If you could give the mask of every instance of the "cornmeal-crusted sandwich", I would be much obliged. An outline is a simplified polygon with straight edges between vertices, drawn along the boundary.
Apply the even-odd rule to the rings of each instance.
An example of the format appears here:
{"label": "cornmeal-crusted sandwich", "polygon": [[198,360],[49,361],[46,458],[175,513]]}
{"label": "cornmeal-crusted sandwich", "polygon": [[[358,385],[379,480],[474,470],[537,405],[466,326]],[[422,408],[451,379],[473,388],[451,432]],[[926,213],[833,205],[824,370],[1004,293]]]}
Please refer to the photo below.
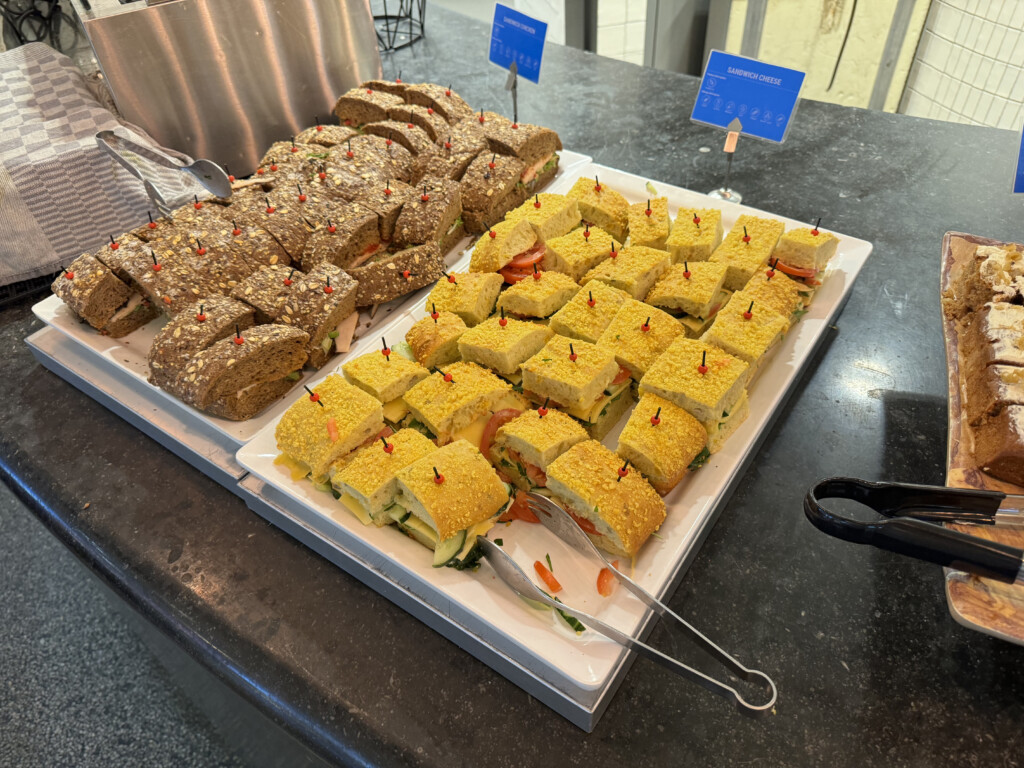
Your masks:
{"label": "cornmeal-crusted sandwich", "polygon": [[575,445],[547,466],[547,486],[554,496],[577,521],[596,546],[615,555],[634,558],[643,544],[660,526],[666,516],[665,502],[639,472],[626,469],[623,477],[618,473],[624,464],[618,456],[595,440],[589,440]]}
{"label": "cornmeal-crusted sandwich", "polygon": [[806,303],[810,301],[811,292],[805,284],[792,280],[778,269],[769,269],[762,273],[755,274],[742,290],[733,295],[739,296],[748,303],[752,301],[763,309],[770,309],[786,319],[788,327],[803,314]]}
{"label": "cornmeal-crusted sandwich", "polygon": [[598,280],[593,280],[584,284],[577,294],[550,318],[549,326],[554,332],[563,336],[595,343],[608,325],[623,302],[630,298],[629,294]]}
{"label": "cornmeal-crusted sandwich", "polygon": [[675,404],[654,394],[649,393],[642,396],[631,414],[618,438],[617,453],[623,459],[628,459],[633,466],[641,472],[661,495],[667,494],[680,482],[689,469],[695,469],[702,465],[709,455],[707,448],[707,431],[696,418]]}
{"label": "cornmeal-crusted sandwich", "polygon": [[616,257],[607,259],[589,271],[583,278],[584,283],[597,280],[624,291],[637,300],[643,300],[659,277],[668,269],[671,260],[668,252],[647,247],[631,245],[623,248]]}
{"label": "cornmeal-crusted sandwich", "polygon": [[339,467],[331,469],[331,484],[340,497],[339,501],[365,525],[387,526],[395,521],[389,513],[395,510],[394,505],[398,496],[397,474],[404,468],[437,451],[437,446],[420,432],[410,429],[402,429],[389,436],[358,449],[350,460],[341,462]]}
{"label": "cornmeal-crusted sandwich", "polygon": [[723,228],[721,211],[715,209],[679,208],[669,236],[666,240],[665,248],[671,255],[674,263],[691,262],[706,262],[723,239]]}
{"label": "cornmeal-crusted sandwich", "polygon": [[529,277],[520,280],[510,287],[499,296],[497,301],[498,307],[509,313],[521,317],[544,318],[549,316],[559,309],[579,291],[579,286],[570,276],[557,272],[547,272],[537,270]]}
{"label": "cornmeal-crusted sandwich", "polygon": [[772,254],[772,261],[778,260],[776,268],[794,278],[812,286],[819,285],[821,276],[829,261],[836,253],[839,240],[834,234],[822,231],[815,227],[793,229],[781,235]]}
{"label": "cornmeal-crusted sandwich", "polygon": [[463,332],[458,340],[458,348],[463,360],[489,368],[516,384],[521,380],[520,365],[540,350],[553,333],[545,326],[512,318],[492,317],[474,327]]}
{"label": "cornmeal-crusted sandwich", "polygon": [[403,399],[403,395],[414,385],[429,375],[429,371],[419,364],[389,350],[389,355],[384,355],[382,349],[356,357],[343,364],[342,369],[347,380],[380,400],[384,407],[383,411],[385,422],[395,430],[406,424],[409,410]]}
{"label": "cornmeal-crusted sandwich", "polygon": [[580,177],[566,195],[577,200],[583,220],[607,232],[619,242],[624,242],[627,234],[629,204],[622,195],[597,179],[592,182],[588,177]]}
{"label": "cornmeal-crusted sandwich", "polygon": [[331,374],[312,389],[312,394],[305,394],[283,414],[275,430],[276,445],[282,453],[279,461],[289,467],[296,479],[309,475],[315,485],[328,488],[328,470],[334,462],[375,438],[384,428],[382,405],[376,398],[344,380],[341,375]]}
{"label": "cornmeal-crusted sandwich", "polygon": [[563,273],[578,282],[590,270],[610,257],[610,253],[619,251],[622,245],[608,233],[596,227],[586,227],[581,229],[577,229],[565,235],[548,240],[545,244],[543,269]]}
{"label": "cornmeal-crusted sandwich", "polygon": [[506,215],[506,220],[514,222],[527,220],[534,228],[541,243],[568,233],[580,223],[581,217],[577,201],[573,198],[551,193],[539,193],[528,199]]}
{"label": "cornmeal-crusted sandwich", "polygon": [[710,318],[717,310],[716,302],[723,287],[727,269],[724,265],[707,262],[691,263],[674,264],[666,270],[647,294],[646,302],[672,313],[681,313],[700,318]]}
{"label": "cornmeal-crusted sandwich", "polygon": [[627,369],[635,380],[639,381],[650,366],[684,330],[678,320],[661,310],[639,301],[629,299],[623,302],[616,314],[597,342],[598,346],[613,353],[618,364]]}
{"label": "cornmeal-crusted sandwich", "polygon": [[413,324],[407,332],[405,338],[418,362],[429,370],[447,365],[458,360],[460,356],[458,341],[467,328],[462,318],[452,312],[437,311]]}
{"label": "cornmeal-crusted sandwich", "polygon": [[501,474],[522,490],[530,491],[547,485],[545,472],[549,463],[576,444],[589,439],[587,432],[577,421],[557,409],[551,408],[525,411],[502,424],[496,431],[493,442],[488,451],[488,456]]}
{"label": "cornmeal-crusted sandwich", "polygon": [[743,214],[738,219],[723,241],[713,252],[710,261],[724,265],[728,268],[724,287],[731,291],[740,290],[768,261],[784,229],[784,223],[775,219],[760,218]]}
{"label": "cornmeal-crusted sandwich", "polygon": [[631,246],[644,246],[661,250],[666,250],[666,243],[671,227],[671,219],[669,215],[667,197],[656,197],[647,201],[630,205],[628,211],[629,238]]}
{"label": "cornmeal-crusted sandwich", "polygon": [[764,358],[775,345],[780,342],[785,331],[788,327],[788,320],[769,308],[760,308],[755,301],[751,301],[741,292],[736,292],[719,312],[712,325],[701,338],[706,341],[747,362],[751,367],[752,372],[756,372]]}
{"label": "cornmeal-crusted sandwich", "polygon": [[488,317],[492,312],[504,281],[500,275],[492,273],[451,273],[445,278],[439,279],[427,300],[427,306],[435,307],[437,311],[449,311],[458,314],[468,326],[476,325]]}
{"label": "cornmeal-crusted sandwich", "polygon": [[486,233],[479,238],[474,247],[469,268],[470,272],[496,272],[501,270],[518,257],[530,252],[537,243],[537,234],[528,221],[501,221],[496,224]]}

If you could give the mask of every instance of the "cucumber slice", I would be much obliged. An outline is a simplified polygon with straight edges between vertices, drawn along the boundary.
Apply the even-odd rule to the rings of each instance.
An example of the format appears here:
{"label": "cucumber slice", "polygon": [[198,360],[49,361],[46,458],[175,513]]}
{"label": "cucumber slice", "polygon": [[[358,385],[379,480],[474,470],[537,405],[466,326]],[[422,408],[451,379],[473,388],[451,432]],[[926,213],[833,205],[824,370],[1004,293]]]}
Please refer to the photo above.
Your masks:
{"label": "cucumber slice", "polygon": [[319,483],[311,481],[313,486],[318,490],[323,491],[332,491],[333,488],[329,480]]}
{"label": "cucumber slice", "polygon": [[402,341],[392,344],[391,347],[392,351],[396,354],[406,358],[411,361],[416,362],[415,356],[411,347],[407,342]]}
{"label": "cucumber slice", "polygon": [[334,339],[330,338],[330,336],[325,336],[320,345],[325,354],[330,354],[332,348],[334,343]]}
{"label": "cucumber slice", "polygon": [[445,540],[440,542],[435,546],[433,563],[433,567],[437,568],[445,566],[457,557],[463,548],[467,537],[465,529]]}

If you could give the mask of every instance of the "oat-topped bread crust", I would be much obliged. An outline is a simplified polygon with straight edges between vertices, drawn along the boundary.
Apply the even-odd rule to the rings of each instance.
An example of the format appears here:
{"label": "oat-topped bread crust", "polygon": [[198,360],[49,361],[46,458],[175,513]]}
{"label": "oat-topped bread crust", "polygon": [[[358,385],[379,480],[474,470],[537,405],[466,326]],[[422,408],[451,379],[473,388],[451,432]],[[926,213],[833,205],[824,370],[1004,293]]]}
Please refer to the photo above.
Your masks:
{"label": "oat-topped bread crust", "polygon": [[619,251],[622,245],[608,233],[597,227],[579,228],[564,235],[547,240],[543,263],[546,270],[556,271],[567,275],[575,281],[581,280],[587,272],[609,258],[612,251]]}
{"label": "oat-topped bread crust", "polygon": [[479,153],[471,152],[460,152],[441,145],[436,151],[417,157],[413,163],[412,176],[413,183],[419,183],[425,178],[448,179],[454,181],[461,181],[471,162],[476,158]]}
{"label": "oat-topped bread crust", "polygon": [[517,186],[526,165],[515,157],[489,155],[485,153],[477,156],[469,165],[461,180],[464,214],[467,230],[474,233],[482,233],[490,226],[501,220],[503,215],[517,206],[525,199],[526,190]]}
{"label": "oat-topped bread crust", "polygon": [[202,351],[221,339],[234,335],[236,330],[245,331],[254,324],[254,309],[242,302],[222,296],[209,296],[186,307],[156,334],[148,354],[150,383],[167,390],[198,352]]}
{"label": "oat-topped bread crust", "polygon": [[[414,417],[423,423],[443,442],[454,432],[470,424],[485,413],[513,389],[511,385],[491,372],[473,363],[465,362],[455,362],[433,373],[409,389],[403,397]],[[444,374],[451,375],[451,381],[445,381]]]}
{"label": "oat-topped bread crust", "polygon": [[418,362],[428,369],[444,366],[458,360],[460,355],[457,342],[467,327],[462,318],[451,312],[439,311],[437,321],[429,316],[421,319],[414,323],[407,332],[405,338]]}
{"label": "oat-topped bread crust", "polygon": [[619,364],[629,370],[632,377],[639,381],[650,366],[668,347],[678,337],[684,334],[683,326],[674,318],[661,310],[639,301],[629,299],[622,304],[612,321],[597,342],[599,346],[612,352]]}
{"label": "oat-topped bread crust", "polygon": [[387,520],[378,520],[378,513],[393,502],[398,492],[397,475],[399,471],[419,460],[436,452],[438,448],[430,439],[414,429],[402,429],[385,439],[391,451],[385,450],[385,444],[379,440],[357,450],[351,460],[338,470],[332,470],[331,482],[335,489],[342,493],[349,493],[363,504],[378,525],[387,524]]}
{"label": "oat-topped bread crust", "polygon": [[746,314],[750,308],[750,303],[741,291],[732,296],[727,304],[717,314],[711,328],[701,337],[706,341],[719,347],[754,366],[781,338],[788,326],[788,320],[767,307],[762,309],[755,303],[747,319]]}
{"label": "oat-topped bread crust", "polygon": [[122,305],[126,303],[133,292],[129,286],[120,280],[104,265],[91,255],[85,254],[76,259],[58,275],[51,285],[52,291],[76,314],[98,330],[101,330]]}
{"label": "oat-topped bread crust", "polygon": [[587,177],[580,177],[566,195],[577,200],[583,220],[606,231],[619,242],[624,242],[627,233],[628,213],[629,205],[624,196],[604,183]]}
{"label": "oat-topped bread crust", "polygon": [[492,273],[474,273],[448,273],[456,282],[450,282],[448,278],[440,278],[426,301],[427,307],[434,306],[439,311],[450,311],[459,315],[468,326],[473,326],[484,320],[491,314],[504,281],[500,274]]}
{"label": "oat-topped bread crust", "polygon": [[341,164],[325,166],[326,179],[317,181],[339,201],[357,201],[377,194],[388,187],[389,179],[397,178],[379,167],[362,169],[355,169]]}
{"label": "oat-topped bread crust", "polygon": [[494,112],[483,112],[484,120],[480,125],[487,138],[491,151],[499,154],[516,156],[528,164],[547,158],[562,147],[558,134],[551,129],[524,123],[515,124],[507,118]]}
{"label": "oat-topped bread crust", "polygon": [[394,236],[395,227],[403,206],[417,194],[415,189],[402,181],[393,180],[386,182],[384,186],[372,190],[360,196],[357,204],[375,213],[378,218],[378,228],[381,241],[389,244]]}
{"label": "oat-topped bread crust", "polygon": [[538,271],[534,276],[523,279],[511,286],[498,297],[498,306],[508,312],[519,316],[543,318],[551,315],[559,309],[579,291],[579,285],[569,276],[558,272]]}
{"label": "oat-topped bread crust", "polygon": [[306,128],[295,137],[296,142],[327,147],[332,147],[343,143],[348,139],[359,134],[354,128],[331,124],[324,124]]}
{"label": "oat-topped bread crust", "polygon": [[[618,374],[619,367],[611,353],[591,343],[554,335],[541,350],[522,365],[523,379],[523,388],[538,395],[542,398],[549,397],[552,402],[568,407],[585,408],[593,404]],[[576,356],[574,361],[571,357],[572,353]]]}
{"label": "oat-topped bread crust", "polygon": [[607,259],[589,271],[584,277],[583,281],[598,280],[628,293],[635,299],[642,300],[648,293],[656,281],[670,266],[670,257],[667,252],[649,247],[632,245],[623,247],[616,258]]}
{"label": "oat-topped bread crust", "polygon": [[[293,261],[299,261],[311,228],[303,218],[307,211],[296,199],[293,203],[294,194],[284,195],[271,193],[260,198],[253,197],[232,205],[228,211],[236,223],[262,228],[271,234]],[[319,217],[314,213],[314,222]]]}
{"label": "oat-topped bread crust", "polygon": [[[278,325],[251,326],[238,337],[232,336],[218,341],[198,352],[180,373],[172,386],[172,391],[186,403],[201,410],[208,410],[219,401],[225,401],[222,407],[216,409],[217,414],[227,418],[242,419],[250,417],[253,403],[246,400],[245,391],[257,385],[275,382],[274,392],[282,393],[295,385],[296,381],[285,381],[286,377],[294,371],[301,370],[306,358],[304,348],[307,338],[306,334],[296,329]],[[246,413],[232,414],[232,406],[245,408]]]}
{"label": "oat-topped bread crust", "polygon": [[674,263],[686,262],[703,262],[708,260],[716,247],[721,243],[724,231],[720,211],[716,209],[692,208],[680,208],[664,247],[671,254]]}
{"label": "oat-topped bread crust", "polygon": [[258,166],[266,168],[273,164],[283,167],[289,167],[298,168],[305,164],[311,154],[317,154],[322,152],[322,147],[317,145],[300,143],[297,138],[294,142],[290,140],[274,142],[266,151],[260,161]]}
{"label": "oat-topped bread crust", "polygon": [[424,367],[397,354],[384,355],[381,350],[376,350],[347,361],[342,367],[345,377],[352,383],[375,397],[384,404],[402,396],[411,387],[429,375],[429,371]]}
{"label": "oat-topped bread crust", "polygon": [[419,105],[406,103],[402,105],[391,107],[388,111],[388,119],[398,122],[404,122],[407,127],[411,126],[420,128],[432,142],[436,144],[444,141],[450,129],[449,123],[432,108]]}
{"label": "oat-topped bread crust", "polygon": [[327,220],[320,222],[310,235],[303,251],[301,263],[303,270],[308,271],[323,263],[329,263],[343,269],[355,267],[369,259],[381,246],[378,215],[359,203],[348,203],[334,207]]}
{"label": "oat-topped bread crust", "polygon": [[[644,246],[661,250],[665,250],[666,241],[670,233],[671,221],[668,211],[668,202],[666,197],[656,197],[646,201],[630,205],[628,211],[628,221],[630,242],[630,246]],[[646,214],[649,209],[650,215]]]}
{"label": "oat-topped bread crust", "polygon": [[[133,280],[132,276],[125,266],[126,262],[138,254],[149,254],[149,249],[145,242],[134,236],[126,234],[114,239],[114,243],[109,242],[92,255],[109,269],[123,282],[130,284]],[[112,246],[117,243],[117,249]]]}
{"label": "oat-topped bread crust", "polygon": [[[474,246],[469,267],[470,272],[496,272],[503,268],[517,255],[527,251],[535,246],[537,239],[536,232],[527,221],[514,222],[502,221],[494,225],[488,233],[478,239]],[[494,232],[493,238],[489,232]]]}
{"label": "oat-topped bread crust", "polygon": [[492,317],[461,334],[458,343],[459,351],[464,360],[477,363],[507,376],[518,373],[519,365],[540,350],[553,333],[546,326],[506,317],[503,324],[500,317]]}
{"label": "oat-topped bread crust", "polygon": [[620,479],[618,472],[623,463],[618,456],[595,440],[578,443],[548,465],[548,486],[556,495],[570,503],[576,515],[585,511],[580,507],[585,504],[588,519],[603,526],[610,535],[592,536],[592,540],[605,550],[633,558],[649,536],[657,530],[667,515],[663,500],[639,472],[632,471]]}
{"label": "oat-topped bread crust", "polygon": [[430,153],[436,148],[435,142],[431,140],[427,133],[414,124],[412,128],[408,127],[409,123],[392,120],[382,120],[364,125],[363,132],[379,136],[399,144],[405,148],[414,156]]}
{"label": "oat-topped bread crust", "polygon": [[707,445],[707,431],[691,414],[671,402],[653,394],[645,394],[635,407],[619,437],[617,452],[620,458],[627,459],[646,476],[657,491],[663,495],[675,487],[687,472],[689,466]]}
{"label": "oat-topped bread crust", "polygon": [[[403,500],[414,500],[408,507],[427,516],[442,541],[497,514],[508,501],[507,489],[489,463],[477,449],[465,440],[459,440],[443,447],[401,470],[396,477]],[[443,482],[436,482],[438,475],[443,478]]]}
{"label": "oat-topped bread crust", "polygon": [[[628,293],[598,280],[593,280],[583,284],[581,289],[557,312],[551,316],[549,325],[554,332],[563,336],[595,343],[609,324],[623,302],[631,297]],[[590,306],[591,299],[595,305]]]}
{"label": "oat-topped bread crust", "polygon": [[422,83],[408,85],[405,92],[405,99],[409,103],[432,108],[446,120],[450,123],[454,123],[464,118],[472,117],[474,113],[471,107],[455,92],[438,84]]}
{"label": "oat-topped bread crust", "polygon": [[359,283],[356,301],[358,306],[369,306],[389,301],[431,284],[440,278],[444,265],[444,255],[435,244],[430,243],[403,249],[395,253],[377,252],[369,261],[358,267],[347,269],[348,274]]}
{"label": "oat-topped bread crust", "polygon": [[200,223],[195,226],[179,226],[165,231],[162,238],[150,241],[149,245],[158,253],[172,252],[178,255],[198,274],[203,276],[209,289],[223,295],[229,294],[234,287],[255,269],[245,257],[241,249],[237,248],[229,230],[225,236],[222,228],[232,226],[220,221],[214,228]]}
{"label": "oat-topped bread crust", "polygon": [[587,432],[576,420],[559,410],[551,408],[541,417],[539,410],[527,410],[500,427],[495,436],[495,446],[512,450],[519,454],[528,462],[544,470],[549,463],[574,445],[588,439]]}
{"label": "oat-topped bread crust", "polygon": [[387,109],[403,104],[404,99],[400,96],[371,88],[358,87],[351,89],[341,96],[336,103],[333,111],[343,127],[354,127],[387,119]]}
{"label": "oat-topped bread crust", "polygon": [[[730,410],[742,394],[750,376],[750,365],[715,346],[700,340],[679,337],[670,346],[650,367],[639,384],[639,394],[654,393],[670,401],[689,412],[705,425],[716,423],[725,411]],[[708,371],[702,373],[700,368],[702,359]]]}
{"label": "oat-topped bread crust", "polygon": [[372,396],[344,380],[341,375],[331,374],[312,389],[319,399],[314,403],[306,392],[283,414],[275,430],[278,449],[293,459],[309,466],[314,480],[325,478],[331,464],[337,459],[349,453],[378,434],[384,427],[382,404]]}
{"label": "oat-topped bread crust", "polygon": [[324,164],[327,171],[333,167],[363,178],[365,174],[370,174],[375,178],[379,177],[382,183],[390,178],[405,181],[409,179],[414,159],[413,155],[397,141],[387,142],[389,138],[371,134],[360,134],[331,149],[329,158]]}
{"label": "oat-topped bread crust", "polygon": [[[722,242],[713,252],[710,261],[724,264],[728,269],[725,286],[729,291],[741,290],[748,280],[767,263],[784,229],[784,223],[775,219],[760,218],[742,214]],[[744,241],[744,226],[746,230],[749,241]]]}
{"label": "oat-topped bread crust", "polygon": [[262,324],[273,323],[284,311],[284,305],[287,299],[293,292],[299,279],[303,278],[303,273],[295,268],[278,265],[271,265],[257,270],[231,292],[232,298],[247,304],[254,309],[256,322]]}
{"label": "oat-topped bread crust", "polygon": [[458,183],[448,180],[428,179],[420,186],[418,195],[414,195],[408,199],[402,208],[395,226],[393,240],[396,247],[433,243],[440,245],[462,213],[461,189]]}
{"label": "oat-topped bread crust", "polygon": [[687,263],[673,264],[661,275],[648,293],[645,301],[651,305],[672,310],[679,310],[696,317],[707,317],[712,308],[716,297],[723,286],[727,270],[724,265],[708,262]]}
{"label": "oat-topped bread crust", "polygon": [[209,276],[198,273],[192,268],[187,252],[151,249],[147,246],[143,249],[126,254],[121,266],[130,276],[133,284],[140,289],[153,306],[171,317],[196,300],[209,295],[216,295],[220,292]]}
{"label": "oat-topped bread crust", "polygon": [[293,284],[294,290],[286,296],[282,313],[278,317],[276,321],[299,328],[309,335],[307,350],[309,357],[308,364],[316,369],[322,367],[334,351],[333,342],[324,345],[329,333],[335,330],[340,323],[355,311],[358,285],[346,272],[331,264],[321,263]]}

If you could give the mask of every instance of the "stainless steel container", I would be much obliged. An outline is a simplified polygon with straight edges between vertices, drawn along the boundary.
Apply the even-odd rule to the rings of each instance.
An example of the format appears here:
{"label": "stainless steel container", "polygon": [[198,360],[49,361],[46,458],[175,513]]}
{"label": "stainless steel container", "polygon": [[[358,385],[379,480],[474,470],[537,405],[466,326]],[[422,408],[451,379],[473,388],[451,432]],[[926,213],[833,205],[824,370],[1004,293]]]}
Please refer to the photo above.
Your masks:
{"label": "stainless steel container", "polygon": [[236,175],[251,173],[265,149],[275,140],[285,139],[313,123],[315,116],[327,121],[337,95],[367,79],[381,76],[381,66],[369,0],[91,0],[72,0],[118,107],[125,118],[147,130],[160,143],[196,157],[204,157],[229,166]]}

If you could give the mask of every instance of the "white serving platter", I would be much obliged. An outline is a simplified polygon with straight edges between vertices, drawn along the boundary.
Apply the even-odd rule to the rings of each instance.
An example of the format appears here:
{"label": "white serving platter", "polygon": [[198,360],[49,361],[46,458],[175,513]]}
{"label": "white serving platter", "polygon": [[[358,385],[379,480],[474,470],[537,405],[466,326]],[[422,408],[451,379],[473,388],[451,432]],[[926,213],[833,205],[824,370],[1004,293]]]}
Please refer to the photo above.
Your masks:
{"label": "white serving platter", "polygon": [[[364,527],[328,493],[317,491],[306,481],[293,481],[287,470],[276,464],[275,418],[237,453],[238,462],[277,493],[277,507],[286,509],[291,525],[299,525],[338,550],[337,564],[352,568],[352,553],[398,587],[457,622],[517,668],[525,670],[559,694],[544,700],[578,724],[582,721],[551,701],[565,699],[590,712],[590,728],[623,674],[628,656],[622,648],[591,631],[576,636],[555,614],[526,607],[497,578],[485,563],[477,573],[432,568],[428,551],[395,530]],[[633,577],[651,593],[663,597],[677,582],[804,368],[845,303],[855,278],[873,249],[869,242],[840,235],[841,243],[810,309],[767,360],[749,392],[751,414],[718,454],[666,497],[669,514],[658,535],[646,544],[633,566]],[[532,562],[550,557],[564,589],[559,598],[635,636],[641,636],[650,615],[621,588],[610,598],[601,598],[596,591],[597,566],[552,537],[543,527],[517,523],[493,530],[491,538],[503,537],[505,549],[532,575]],[[578,177],[599,175],[602,182],[623,193],[633,203],[651,198],[647,179],[592,163],[562,177],[546,191],[566,192]],[[727,230],[742,213],[773,216],[753,208],[711,199],[707,196],[653,181],[658,195],[667,196],[671,214],[681,207],[721,208]],[[381,334],[393,342],[404,338],[406,330],[426,313],[425,296],[397,314],[371,337],[362,339],[344,360],[379,348]],[[753,644],[741,637],[713,638],[747,665],[757,667]],[[618,427],[603,442],[615,449]],[[318,380],[341,367],[339,363],[320,372]],[[468,252],[452,269],[466,269]],[[808,224],[783,218],[788,228]],[[448,636],[460,643],[458,632]],[[704,670],[720,676],[721,669]]]}
{"label": "white serving platter", "polygon": [[[117,340],[104,336],[76,317],[57,296],[52,294],[32,307],[33,311],[40,320],[59,331],[82,347],[95,358],[101,370],[117,370],[130,376],[138,386],[138,391],[151,400],[157,410],[176,412],[176,419],[185,414],[201,421],[211,432],[233,441],[236,448],[254,437],[259,430],[276,420],[290,406],[290,396],[280,400],[255,417],[245,421],[233,421],[212,416],[194,409],[148,382],[148,351],[156,334],[168,321],[162,317]],[[375,313],[361,312],[355,338],[372,334],[394,314],[409,305],[421,303],[429,288],[378,306]],[[556,184],[568,174],[577,174],[577,169],[590,164],[590,157],[566,150],[561,152],[559,169],[549,187]],[[471,240],[468,236],[458,243],[447,256],[449,267],[459,261]],[[301,392],[301,385],[320,378],[323,373],[307,370],[296,386]]]}

